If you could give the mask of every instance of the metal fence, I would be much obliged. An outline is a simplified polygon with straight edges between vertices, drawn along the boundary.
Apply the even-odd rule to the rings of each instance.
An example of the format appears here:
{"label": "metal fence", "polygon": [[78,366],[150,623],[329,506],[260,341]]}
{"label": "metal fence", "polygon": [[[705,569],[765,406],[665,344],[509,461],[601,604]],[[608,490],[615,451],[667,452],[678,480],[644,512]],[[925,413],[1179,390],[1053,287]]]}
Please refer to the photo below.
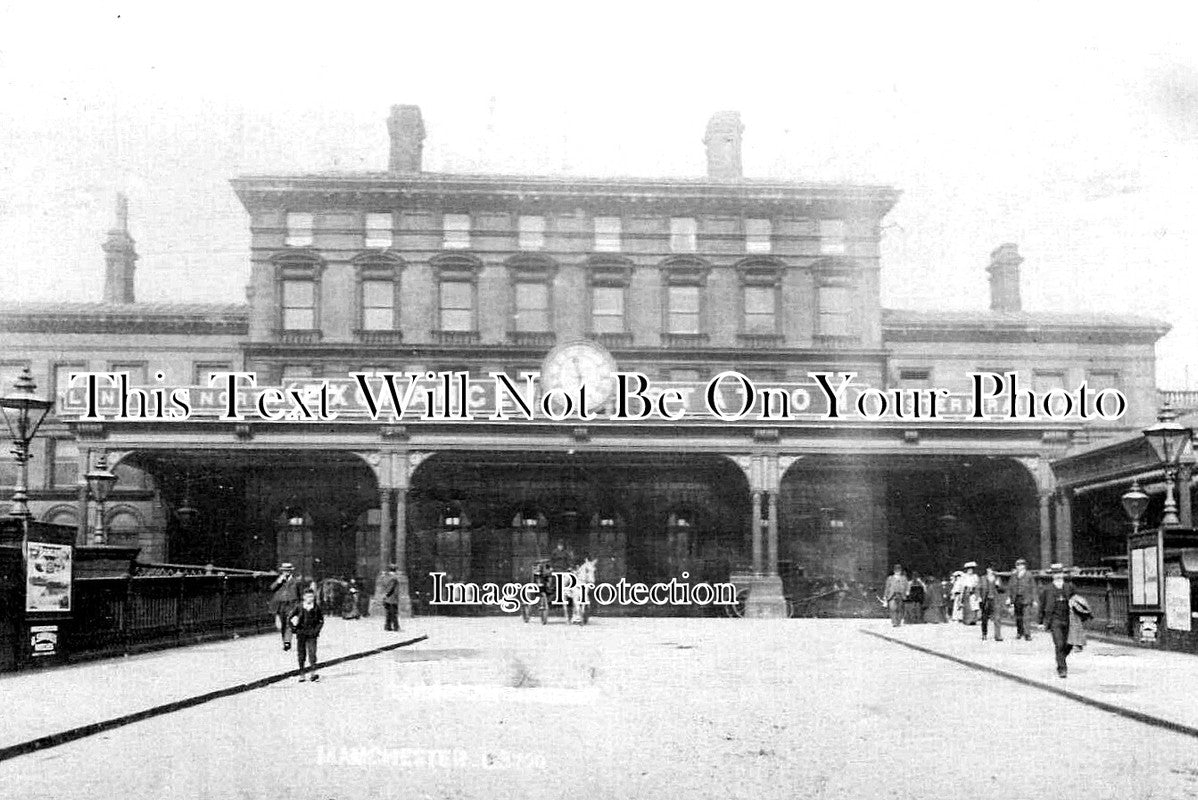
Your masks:
{"label": "metal fence", "polygon": [[87,578],[76,581],[73,600],[73,611],[67,648],[71,659],[109,656],[266,630],[274,624],[269,608],[271,575],[186,575]]}
{"label": "metal fence", "polygon": [[[1123,636],[1129,635],[1128,598],[1128,575],[1095,570],[1066,576],[1066,580],[1072,583],[1079,594],[1084,597],[1094,615],[1086,625],[1088,631]],[[1053,582],[1051,576],[1047,574],[1036,574],[1037,593]],[[1009,573],[1000,573],[1004,580],[1009,579]]]}

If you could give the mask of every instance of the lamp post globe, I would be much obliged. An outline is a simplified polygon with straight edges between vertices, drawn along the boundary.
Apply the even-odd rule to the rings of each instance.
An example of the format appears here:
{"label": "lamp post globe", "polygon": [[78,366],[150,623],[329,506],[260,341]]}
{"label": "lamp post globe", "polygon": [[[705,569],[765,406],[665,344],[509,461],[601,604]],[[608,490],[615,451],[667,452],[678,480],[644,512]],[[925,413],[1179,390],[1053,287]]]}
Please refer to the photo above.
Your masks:
{"label": "lamp post globe", "polygon": [[12,390],[0,397],[0,413],[14,445],[13,454],[19,465],[18,482],[13,494],[13,507],[10,515],[28,521],[31,517],[28,505],[28,463],[31,459],[30,444],[53,405],[53,400],[38,395],[36,384],[27,365],[14,383]]}
{"label": "lamp post globe", "polygon": [[1182,457],[1190,447],[1193,430],[1178,423],[1176,412],[1167,401],[1159,410],[1157,423],[1143,430],[1143,434],[1148,440],[1164,469],[1166,496],[1161,525],[1172,529],[1181,525],[1174,493],[1174,484]]}
{"label": "lamp post globe", "polygon": [[90,494],[97,504],[98,510],[97,523],[93,535],[93,544],[106,544],[106,533],[104,529],[104,505],[114,484],[119,478],[108,468],[106,455],[101,454],[97,459],[93,468],[86,473],[85,478]]}
{"label": "lamp post globe", "polygon": [[1133,525],[1133,534],[1138,533],[1139,524],[1149,502],[1149,496],[1142,491],[1137,481],[1133,481],[1131,488],[1121,498],[1123,509]]}

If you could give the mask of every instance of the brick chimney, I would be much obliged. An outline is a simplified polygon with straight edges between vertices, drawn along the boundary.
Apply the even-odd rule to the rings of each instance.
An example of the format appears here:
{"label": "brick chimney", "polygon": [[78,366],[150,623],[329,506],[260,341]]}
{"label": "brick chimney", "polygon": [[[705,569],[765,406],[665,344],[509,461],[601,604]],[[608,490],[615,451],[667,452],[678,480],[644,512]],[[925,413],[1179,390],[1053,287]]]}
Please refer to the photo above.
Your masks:
{"label": "brick chimney", "polygon": [[1017,244],[1005,243],[992,251],[990,264],[988,268],[991,293],[990,310],[1002,312],[1021,312],[1020,283],[1020,275],[1019,268],[1024,259],[1018,253]]}
{"label": "brick chimney", "polygon": [[420,107],[413,105],[393,105],[387,122],[391,140],[389,171],[393,173],[420,173],[422,169],[422,144],[425,134]]}
{"label": "brick chimney", "polygon": [[107,238],[102,247],[106,257],[106,270],[103,299],[105,303],[126,304],[134,303],[134,281],[135,263],[138,258],[134,248],[134,241],[129,232],[128,225],[128,199],[123,193],[118,193],[116,199],[116,218],[114,227],[108,231]]}
{"label": "brick chimney", "polygon": [[708,122],[704,141],[707,158],[707,174],[710,179],[734,180],[743,178],[741,154],[742,135],[744,130],[738,111],[721,111],[715,113]]}

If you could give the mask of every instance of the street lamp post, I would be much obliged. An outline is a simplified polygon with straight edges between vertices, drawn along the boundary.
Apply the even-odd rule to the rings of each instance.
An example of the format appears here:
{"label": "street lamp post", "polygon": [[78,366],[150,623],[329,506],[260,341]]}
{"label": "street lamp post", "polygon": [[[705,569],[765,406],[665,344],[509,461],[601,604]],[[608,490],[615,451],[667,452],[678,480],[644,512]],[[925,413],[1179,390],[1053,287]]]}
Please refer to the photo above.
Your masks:
{"label": "street lamp post", "polygon": [[12,391],[0,398],[0,411],[14,445],[13,454],[19,466],[18,482],[13,495],[13,507],[9,515],[22,519],[23,532],[28,533],[28,522],[32,517],[28,505],[28,463],[31,459],[30,445],[40,426],[53,405],[52,400],[39,396],[29,368],[25,367],[15,382]]}
{"label": "street lamp post", "polygon": [[84,476],[91,495],[96,502],[98,511],[96,526],[93,533],[92,543],[98,545],[106,544],[106,533],[104,529],[104,505],[113,485],[119,478],[108,468],[106,455],[102,454],[97,457],[94,467]]}
{"label": "street lamp post", "polygon": [[1164,468],[1166,495],[1161,525],[1165,528],[1175,528],[1180,526],[1177,503],[1175,498],[1174,485],[1182,457],[1189,447],[1193,430],[1177,422],[1177,414],[1167,401],[1160,409],[1157,423],[1144,430],[1143,434],[1152,446]]}

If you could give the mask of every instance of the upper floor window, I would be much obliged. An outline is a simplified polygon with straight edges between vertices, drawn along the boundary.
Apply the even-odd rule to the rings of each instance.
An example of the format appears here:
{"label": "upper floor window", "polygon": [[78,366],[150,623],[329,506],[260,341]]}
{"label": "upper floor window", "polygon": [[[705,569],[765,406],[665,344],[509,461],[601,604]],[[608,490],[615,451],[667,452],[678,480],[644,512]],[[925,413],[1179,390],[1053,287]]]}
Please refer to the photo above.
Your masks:
{"label": "upper floor window", "polygon": [[699,369],[689,368],[673,368],[668,370],[667,375],[668,382],[679,382],[694,383],[701,382],[704,378],[703,374]]}
{"label": "upper floor window", "polygon": [[147,366],[145,362],[112,362],[109,366],[109,372],[116,373],[124,373],[128,375],[127,381],[129,386],[133,387],[138,386],[146,386],[148,383]]}
{"label": "upper floor window", "polygon": [[594,218],[594,233],[595,237],[594,248],[596,252],[619,252],[621,248],[621,240],[622,232],[621,219],[617,217],[606,216]]}
{"label": "upper floor window", "polygon": [[777,333],[777,313],[778,291],[777,287],[771,286],[757,286],[745,285],[743,289],[743,332],[747,334],[764,334],[771,335]]}
{"label": "upper floor window", "polygon": [[593,286],[591,300],[591,329],[594,334],[611,333],[622,333],[626,332],[625,319],[625,298],[626,288],[622,286]]}
{"label": "upper floor window", "polygon": [[818,289],[818,331],[821,336],[852,336],[852,290],[847,286],[827,285]]}
{"label": "upper floor window", "polygon": [[282,329],[287,330],[314,330],[316,326],[316,285],[313,280],[301,279],[284,279],[282,283]]}
{"label": "upper floor window", "polygon": [[365,247],[369,249],[383,249],[390,248],[393,243],[393,219],[390,212],[370,212],[365,215]]}
{"label": "upper floor window", "polygon": [[670,250],[675,253],[693,253],[697,251],[697,221],[693,218],[674,217],[670,221]]}
{"label": "upper floor window", "polygon": [[69,439],[52,439],[52,462],[51,485],[57,487],[75,486],[78,482],[79,476],[79,463],[80,451],[76,441]]}
{"label": "upper floor window", "polygon": [[371,331],[392,330],[395,326],[395,284],[393,280],[375,279],[366,279],[361,281],[362,321],[362,329]]}
{"label": "upper floor window", "polygon": [[929,369],[925,368],[904,368],[899,370],[898,379],[902,389],[924,390],[933,388],[931,381],[931,373]]}
{"label": "upper floor window", "polygon": [[285,245],[291,247],[306,247],[314,244],[314,214],[306,212],[287,212],[286,217],[286,230]]}
{"label": "upper floor window", "polygon": [[287,364],[282,367],[280,377],[282,381],[290,381],[308,379],[315,377],[315,371],[311,365],[303,365]]}
{"label": "upper floor window", "polygon": [[543,281],[518,281],[515,285],[515,307],[514,330],[518,332],[543,332],[550,330],[549,309],[549,284]]}
{"label": "upper floor window", "polygon": [[208,387],[212,375],[219,373],[231,371],[231,365],[227,362],[196,362],[193,367],[193,379],[194,385]]}
{"label": "upper floor window", "polygon": [[546,222],[544,216],[534,216],[520,215],[518,219],[518,245],[520,250],[542,250],[545,245],[545,232]]}
{"label": "upper floor window", "polygon": [[452,214],[448,213],[443,215],[443,248],[448,249],[467,249],[471,246],[470,239],[471,223],[469,214]]}
{"label": "upper floor window", "polygon": [[439,287],[440,330],[466,332],[474,330],[474,282],[462,280],[442,280]]}
{"label": "upper floor window", "polygon": [[74,386],[83,386],[82,378],[72,383],[70,376],[74,373],[86,372],[89,366],[83,362],[71,362],[69,363],[56,363],[53,368],[53,379],[56,398],[64,397],[66,392]]}
{"label": "upper floor window", "polygon": [[770,253],[772,248],[772,225],[770,219],[755,219],[751,218],[745,220],[745,252],[751,254],[759,254]]}
{"label": "upper floor window", "polygon": [[700,318],[700,295],[701,287],[697,285],[672,285],[667,287],[667,333],[674,334],[697,334],[701,333]]}
{"label": "upper floor window", "polygon": [[846,253],[846,225],[843,219],[820,219],[819,224],[820,254],[828,255],[841,255]]}

